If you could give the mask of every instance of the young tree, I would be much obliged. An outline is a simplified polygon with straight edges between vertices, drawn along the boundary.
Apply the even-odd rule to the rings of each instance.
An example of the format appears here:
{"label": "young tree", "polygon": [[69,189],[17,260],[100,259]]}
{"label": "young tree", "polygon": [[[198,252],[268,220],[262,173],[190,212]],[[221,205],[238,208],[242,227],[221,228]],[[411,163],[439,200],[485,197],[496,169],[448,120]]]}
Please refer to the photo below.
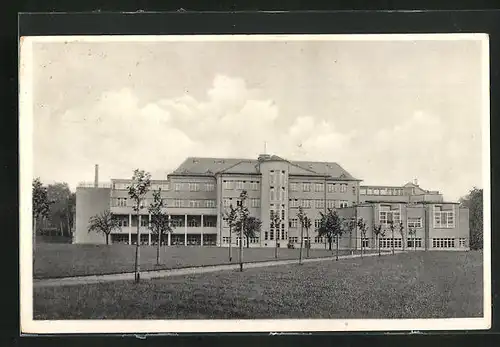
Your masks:
{"label": "young tree", "polygon": [[384,233],[382,231],[382,225],[375,225],[374,223],[373,228],[373,232],[376,238],[377,248],[378,246],[378,252],[379,256],[381,256],[380,245],[380,236],[384,237]]}
{"label": "young tree", "polygon": [[239,255],[240,271],[243,271],[243,241],[245,224],[247,220],[249,215],[249,211],[247,207],[246,208],[247,191],[243,190],[240,194],[239,201],[238,199],[237,204],[238,226],[237,231],[239,228]]}
{"label": "young tree", "polygon": [[135,281],[137,284],[140,280],[140,225],[139,221],[140,211],[144,208],[143,203],[144,198],[149,190],[151,183],[151,174],[142,170],[136,169],[133,174],[132,181],[128,189],[128,195],[132,200],[134,204],[132,209],[136,212],[137,220],[137,238],[135,256]]}
{"label": "young tree", "polygon": [[36,247],[37,221],[42,217],[47,217],[49,213],[50,203],[48,198],[47,189],[48,188],[44,187],[39,178],[35,178],[32,183],[32,202],[33,224],[33,246],[33,251],[35,251]]}
{"label": "young tree", "polygon": [[399,225],[399,229],[398,229],[401,235],[402,241],[402,249],[404,252],[405,248],[405,237],[404,233],[405,229],[404,227],[404,223],[400,222]]}
{"label": "young tree", "polygon": [[243,222],[243,226],[241,225],[242,221],[237,221],[235,230],[239,230],[243,227],[243,235],[245,238],[247,242],[247,248],[249,248],[250,240],[250,238],[255,238],[258,233],[259,235],[261,228],[261,223],[260,219],[257,218],[252,216],[247,216],[245,220]]}
{"label": "young tree", "polygon": [[[413,243],[414,249],[416,252],[416,228],[412,227],[409,227],[408,230],[408,234],[410,238],[411,238]],[[411,243],[410,244],[411,246]]]}
{"label": "young tree", "polygon": [[303,239],[303,230],[305,226],[305,219],[307,216],[304,211],[301,205],[299,207],[297,215],[300,225],[301,229],[300,240],[299,262],[300,265],[302,263],[302,259]]}
{"label": "young tree", "polygon": [[[348,231],[349,233],[349,246],[351,249],[351,254],[353,254],[352,243],[352,233],[356,228],[357,224],[356,221],[356,217],[354,218],[349,218],[344,220],[344,229]],[[357,238],[356,236],[355,241]]]}
{"label": "young tree", "polygon": [[469,208],[469,222],[470,230],[469,245],[470,249],[475,250],[483,249],[483,189],[479,189],[474,187],[467,196],[461,198],[460,200],[461,206]]}
{"label": "young tree", "polygon": [[391,243],[392,249],[392,253],[394,256],[395,252],[394,232],[395,228],[394,222],[395,221],[391,220],[389,222],[389,227],[391,231],[392,237]]}
{"label": "young tree", "polygon": [[70,220],[71,222],[72,206],[72,195],[75,193],[72,193],[67,183],[58,182],[47,186],[47,195],[50,201],[52,202],[49,209],[49,219],[52,225],[53,226],[59,229],[61,236],[66,235],[70,235],[71,225]]}
{"label": "young tree", "polygon": [[306,252],[306,257],[309,258],[310,254],[311,241],[310,240],[309,231],[312,226],[312,220],[307,216],[305,216],[304,218],[303,225],[304,229],[305,227],[307,237]]}
{"label": "young tree", "polygon": [[342,234],[343,229],[342,226],[342,222],[340,218],[335,210],[329,208],[326,213],[320,212],[321,217],[320,220],[320,225],[317,229],[319,236],[326,236],[328,240],[329,244],[330,251],[334,237],[336,242],[336,258],[338,261],[339,238]]}
{"label": "young tree", "polygon": [[278,256],[278,247],[279,235],[280,231],[281,219],[278,212],[276,211],[272,211],[271,220],[271,226],[274,230],[275,242],[275,257],[277,260]]}
{"label": "young tree", "polygon": [[154,234],[158,235],[157,246],[157,251],[156,264],[160,266],[160,251],[162,240],[162,235],[166,235],[173,232],[173,228],[172,224],[168,215],[164,210],[165,206],[164,201],[161,197],[161,188],[157,189],[159,190],[153,192],[153,202],[149,205],[148,210],[151,216],[151,220],[149,228]]}
{"label": "young tree", "polygon": [[363,253],[364,247],[363,242],[366,238],[367,228],[368,230],[366,223],[363,219],[362,217],[358,219],[357,224],[359,231],[360,229],[361,241],[361,257],[363,257]]}
{"label": "young tree", "polygon": [[229,211],[226,211],[224,214],[229,227],[229,262],[233,261],[232,260],[232,235],[233,231],[237,230],[236,226],[238,215],[237,209],[234,208],[232,204],[229,207]]}
{"label": "young tree", "polygon": [[106,241],[106,245],[109,245],[109,237],[112,232],[120,229],[120,225],[118,221],[113,214],[108,210],[106,210],[101,213],[92,216],[89,220],[88,232],[92,232],[101,233],[105,235]]}

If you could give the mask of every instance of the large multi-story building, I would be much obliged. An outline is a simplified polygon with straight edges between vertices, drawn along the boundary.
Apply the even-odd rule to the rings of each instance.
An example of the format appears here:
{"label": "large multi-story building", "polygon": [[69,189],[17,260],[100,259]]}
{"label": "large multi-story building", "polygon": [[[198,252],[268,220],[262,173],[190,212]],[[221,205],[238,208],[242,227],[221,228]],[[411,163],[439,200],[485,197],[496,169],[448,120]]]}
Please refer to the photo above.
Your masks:
{"label": "large multi-story building", "polygon": [[[229,228],[224,217],[230,206],[236,206],[240,193],[245,189],[248,195],[247,204],[250,213],[262,221],[261,233],[248,241],[251,247],[286,247],[290,244],[299,246],[300,226],[297,216],[298,208],[302,207],[313,223],[308,240],[312,248],[326,248],[326,238],[318,236],[316,229],[320,220],[320,213],[334,207],[343,218],[363,218],[368,228],[366,234],[362,235],[357,228],[344,235],[339,242],[339,248],[376,247],[373,227],[381,224],[384,236],[379,239],[380,247],[387,248],[409,246],[421,249],[468,249],[469,228],[468,210],[452,202],[444,202],[440,192],[422,190],[415,181],[399,187],[377,186],[360,186],[361,181],[350,174],[337,163],[321,162],[289,161],[274,155],[263,154],[256,159],[188,158],[164,180],[154,180],[144,202],[145,207],[152,202],[152,191],[160,189],[175,231],[166,238],[165,245],[229,246]],[[75,243],[105,243],[105,236],[88,231],[88,221],[91,216],[108,209],[120,220],[121,229],[111,235],[111,242],[133,244],[137,242],[136,227],[140,224],[141,244],[157,244],[157,237],[148,230],[150,216],[144,207],[138,219],[127,191],[130,179],[113,179],[110,184],[98,184],[97,165],[95,184],[81,184],[77,190]],[[399,229],[393,234],[388,227],[391,219]],[[280,225],[271,222],[272,215],[279,215]],[[234,245],[239,245],[239,238],[236,233],[231,239]],[[399,232],[400,222],[404,227],[403,236]],[[408,230],[417,231],[409,237]]]}

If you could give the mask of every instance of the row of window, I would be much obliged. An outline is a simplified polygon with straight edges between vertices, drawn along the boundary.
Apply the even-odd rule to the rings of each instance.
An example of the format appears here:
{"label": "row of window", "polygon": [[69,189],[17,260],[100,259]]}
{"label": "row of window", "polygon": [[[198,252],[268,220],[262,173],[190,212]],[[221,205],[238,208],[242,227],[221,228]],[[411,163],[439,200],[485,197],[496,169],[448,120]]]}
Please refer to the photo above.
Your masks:
{"label": "row of window", "polygon": [[[246,200],[244,205],[247,207],[251,207],[256,208],[260,207],[260,199],[256,198],[251,198]],[[232,205],[235,209],[237,205],[238,198],[224,198],[223,201],[223,207],[228,208]]]}
{"label": "row of window", "polygon": [[[284,240],[288,239],[288,233],[282,230],[281,232],[279,231],[276,232],[276,240]],[[273,231],[267,231],[265,232],[264,233],[264,240],[274,240],[275,236],[275,232]]]}
{"label": "row of window", "polygon": [[[454,238],[433,238],[432,241],[432,247],[435,248],[454,248],[456,247],[455,240]],[[458,241],[458,247],[462,248],[466,247],[466,239],[464,238],[459,238]]]}
{"label": "row of window", "polygon": [[[305,208],[311,208],[313,207],[321,209],[325,208],[325,199],[289,199],[290,208],[296,208],[300,207]],[[343,208],[349,206],[349,202],[345,200],[326,200],[326,208]]]}
{"label": "row of window", "polygon": [[383,195],[396,196],[400,196],[404,195],[403,190],[402,188],[360,188],[360,195]]}
{"label": "row of window", "polygon": [[[305,182],[301,183],[290,183],[290,191],[298,191],[300,190],[304,192],[309,192],[313,191],[318,192],[324,192],[324,183],[316,183]],[[340,184],[332,183],[327,183],[327,191],[330,193],[336,193],[338,192],[343,193],[347,193],[348,184],[344,183],[338,183]],[[353,187],[353,194],[355,194],[355,187]]]}
{"label": "row of window", "polygon": [[[163,201],[164,207],[190,208],[216,208],[216,200],[212,199],[205,199],[201,200],[197,199],[191,199],[187,200],[183,199],[168,199],[164,198]],[[123,197],[119,198],[112,198],[112,207],[132,207],[134,204],[133,200]],[[144,208],[146,208],[155,201],[151,198],[143,199],[141,206]]]}
{"label": "row of window", "polygon": [[[173,184],[174,191],[215,191],[215,183],[197,182],[183,183],[179,182]],[[160,189],[163,191],[170,191],[170,185],[169,181],[164,183],[155,183],[151,184],[150,189],[152,191],[156,191]],[[129,183],[114,183],[113,189],[118,190],[128,190]]]}
{"label": "row of window", "polygon": [[257,181],[244,181],[228,180],[224,180],[223,183],[224,189],[229,190],[235,189],[238,190],[258,190],[259,188],[259,182]]}
{"label": "row of window", "polygon": [[[117,220],[120,227],[127,227],[130,225],[129,216],[123,215],[116,215],[115,217]],[[185,227],[185,218],[179,217],[172,217],[171,220],[171,225],[174,227]],[[188,218],[187,225],[189,227],[201,227],[201,219]],[[216,227],[216,218],[207,218],[203,220],[203,227]],[[140,219],[140,226],[145,227],[149,227],[150,220],[148,216],[143,216]],[[132,217],[131,222],[131,226],[137,226],[137,219]]]}

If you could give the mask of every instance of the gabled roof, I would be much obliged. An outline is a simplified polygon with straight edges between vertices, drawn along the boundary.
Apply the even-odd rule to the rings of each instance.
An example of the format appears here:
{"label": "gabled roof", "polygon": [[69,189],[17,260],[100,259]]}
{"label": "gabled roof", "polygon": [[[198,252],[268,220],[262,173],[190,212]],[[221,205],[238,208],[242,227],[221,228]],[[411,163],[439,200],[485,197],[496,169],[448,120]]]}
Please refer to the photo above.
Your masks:
{"label": "gabled roof", "polygon": [[[255,159],[216,158],[189,157],[170,175],[180,175],[213,176],[219,173],[257,174],[259,174],[259,169],[258,167],[259,161]],[[317,162],[295,161],[288,161],[278,156],[268,156],[265,160],[287,161],[290,165],[290,175],[324,176],[350,180],[356,179],[351,175],[338,164],[331,162]]]}

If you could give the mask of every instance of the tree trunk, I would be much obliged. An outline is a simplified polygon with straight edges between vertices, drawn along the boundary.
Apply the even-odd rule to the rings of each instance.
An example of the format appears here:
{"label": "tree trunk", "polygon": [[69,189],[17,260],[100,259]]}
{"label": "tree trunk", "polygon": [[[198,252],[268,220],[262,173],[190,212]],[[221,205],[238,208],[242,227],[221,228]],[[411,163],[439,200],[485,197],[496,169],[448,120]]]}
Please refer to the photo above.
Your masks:
{"label": "tree trunk", "polygon": [[249,248],[249,237],[246,237],[247,243],[247,248]]}
{"label": "tree trunk", "polygon": [[391,239],[392,247],[392,253],[394,256],[395,252],[395,248],[394,235],[394,230],[392,230],[392,241]]}
{"label": "tree trunk", "polygon": [[162,233],[160,232],[158,232],[157,249],[156,264],[159,265],[160,265],[160,255],[161,239]]}
{"label": "tree trunk", "polygon": [[332,238],[330,238],[328,239],[329,247],[329,251],[332,251]]}
{"label": "tree trunk", "polygon": [[380,245],[379,236],[377,236],[378,250],[378,255],[381,256],[381,252]]}
{"label": "tree trunk", "polygon": [[299,264],[302,264],[302,257],[303,241],[303,226],[301,225],[300,247],[299,258]]}
{"label": "tree trunk", "polygon": [[109,233],[104,234],[106,235],[106,245],[109,245]]}
{"label": "tree trunk", "polygon": [[364,245],[363,242],[363,235],[361,238],[361,259],[363,256]]}
{"label": "tree trunk", "polygon": [[241,273],[243,270],[243,225],[242,225],[240,230],[239,253],[240,271]]}
{"label": "tree trunk", "polygon": [[339,251],[339,238],[337,234],[336,239],[336,261],[338,261],[339,257],[338,259],[339,253],[338,255]]}
{"label": "tree trunk", "polygon": [[35,257],[36,245],[36,231],[37,223],[36,216],[33,220],[33,234],[32,239],[33,237],[32,244],[32,248],[33,266],[33,272],[34,270]]}
{"label": "tree trunk", "polygon": [[61,219],[60,220],[60,228],[61,236],[65,236],[64,235],[63,223]]}
{"label": "tree trunk", "polygon": [[139,212],[137,212],[137,238],[136,242],[135,261],[135,283],[139,283],[140,279],[140,267],[139,263],[140,259],[140,246],[139,248],[140,240],[140,229]]}
{"label": "tree trunk", "polygon": [[405,240],[403,234],[402,237],[402,251],[405,251]]}
{"label": "tree trunk", "polygon": [[307,243],[306,253],[306,257],[309,258],[310,254],[310,248],[311,244],[309,234],[309,228],[306,228],[308,244]]}
{"label": "tree trunk", "polygon": [[230,225],[229,232],[229,262],[233,261],[232,260],[232,228]]}

